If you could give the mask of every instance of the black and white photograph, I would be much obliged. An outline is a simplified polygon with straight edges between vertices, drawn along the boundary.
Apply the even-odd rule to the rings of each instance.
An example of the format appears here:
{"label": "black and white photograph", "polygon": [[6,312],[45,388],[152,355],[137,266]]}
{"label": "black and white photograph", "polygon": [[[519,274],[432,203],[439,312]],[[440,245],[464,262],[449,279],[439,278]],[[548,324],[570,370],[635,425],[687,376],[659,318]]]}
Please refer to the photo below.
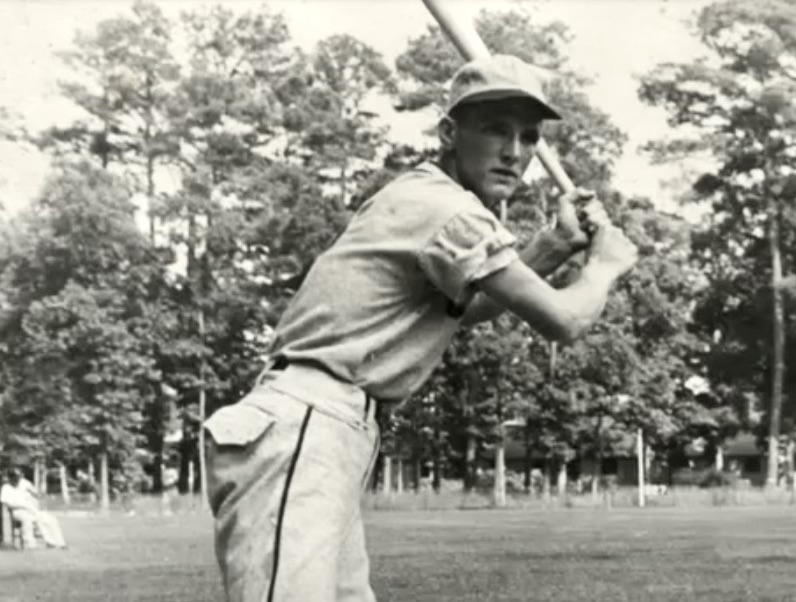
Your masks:
{"label": "black and white photograph", "polygon": [[0,0],[0,602],[796,602],[796,67],[796,0]]}

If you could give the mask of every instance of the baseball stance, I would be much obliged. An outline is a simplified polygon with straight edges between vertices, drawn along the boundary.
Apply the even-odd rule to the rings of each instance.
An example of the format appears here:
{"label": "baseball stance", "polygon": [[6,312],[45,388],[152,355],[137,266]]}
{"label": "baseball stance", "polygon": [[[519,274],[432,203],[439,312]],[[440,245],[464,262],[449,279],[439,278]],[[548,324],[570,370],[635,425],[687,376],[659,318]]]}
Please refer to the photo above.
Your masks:
{"label": "baseball stance", "polygon": [[[334,245],[319,256],[276,328],[268,364],[253,390],[237,404],[220,409],[206,422],[209,496],[215,520],[215,548],[229,602],[374,602],[359,500],[378,450],[377,406],[397,404],[411,396],[429,376],[458,329],[509,310],[551,340],[574,340],[598,319],[613,283],[636,263],[636,249],[620,230],[610,224],[600,202],[591,193],[576,188],[559,198],[556,227],[538,232],[526,248],[518,249],[515,238],[494,215],[494,208],[513,194],[534,155],[544,121],[562,118],[546,99],[535,70],[515,56],[498,55],[470,60],[454,76],[447,108],[438,125],[439,151],[436,161],[421,164],[395,179],[363,204]],[[566,288],[555,289],[544,279],[571,256],[584,250],[588,257],[576,280]]]}

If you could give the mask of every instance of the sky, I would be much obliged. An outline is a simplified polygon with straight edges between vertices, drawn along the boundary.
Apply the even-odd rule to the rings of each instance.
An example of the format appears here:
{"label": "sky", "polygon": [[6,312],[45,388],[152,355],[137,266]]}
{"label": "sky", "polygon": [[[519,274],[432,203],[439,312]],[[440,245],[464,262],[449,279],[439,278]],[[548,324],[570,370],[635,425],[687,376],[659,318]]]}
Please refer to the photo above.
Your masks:
{"label": "sky", "polygon": [[[705,0],[445,0],[460,19],[471,20],[481,9],[513,8],[528,12],[542,23],[558,19],[567,25],[573,38],[568,48],[571,66],[595,80],[587,92],[595,105],[606,111],[629,138],[623,157],[617,166],[615,184],[623,193],[650,196],[663,210],[681,212],[673,200],[689,165],[652,166],[638,147],[648,141],[665,137],[669,132],[663,111],[642,104],[637,98],[638,76],[662,62],[690,61],[704,52],[690,24]],[[58,94],[57,82],[67,74],[55,53],[68,48],[77,31],[89,31],[101,20],[129,12],[130,0],[0,0],[0,105],[19,117],[28,128],[36,129],[70,121],[80,113]],[[294,43],[308,50],[320,39],[338,33],[350,33],[379,51],[391,65],[410,39],[423,33],[434,21],[421,0],[271,0],[266,3],[286,17]],[[37,193],[47,173],[47,158],[35,152],[10,143],[0,143],[0,200],[11,213],[25,206]],[[416,142],[429,117],[395,114],[387,103],[381,103],[382,118],[396,141]],[[236,10],[258,7],[262,0],[220,0],[208,3],[195,0],[161,0],[157,3],[171,16],[209,4],[224,4]]]}

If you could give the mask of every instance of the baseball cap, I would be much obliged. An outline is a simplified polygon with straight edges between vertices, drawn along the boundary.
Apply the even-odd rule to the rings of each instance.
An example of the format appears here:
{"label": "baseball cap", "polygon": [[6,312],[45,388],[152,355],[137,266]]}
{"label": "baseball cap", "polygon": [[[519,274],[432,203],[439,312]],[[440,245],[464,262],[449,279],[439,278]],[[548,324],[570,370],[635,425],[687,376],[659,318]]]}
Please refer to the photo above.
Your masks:
{"label": "baseball cap", "polygon": [[561,120],[561,115],[549,105],[543,90],[542,80],[532,66],[515,56],[498,54],[488,57],[475,59],[462,66],[453,76],[446,113],[450,113],[455,107],[465,103],[486,100],[495,100],[514,97],[526,97],[536,102],[542,114],[543,119]]}

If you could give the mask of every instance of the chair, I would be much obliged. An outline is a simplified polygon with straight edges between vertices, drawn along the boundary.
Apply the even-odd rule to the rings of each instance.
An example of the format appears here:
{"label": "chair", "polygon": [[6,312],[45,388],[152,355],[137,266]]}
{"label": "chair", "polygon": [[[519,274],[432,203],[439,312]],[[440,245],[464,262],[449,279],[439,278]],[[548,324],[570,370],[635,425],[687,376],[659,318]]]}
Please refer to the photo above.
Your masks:
{"label": "chair", "polygon": [[14,519],[12,514],[11,523],[11,538],[12,546],[21,550],[25,550],[25,542],[24,542],[22,525],[21,521]]}

